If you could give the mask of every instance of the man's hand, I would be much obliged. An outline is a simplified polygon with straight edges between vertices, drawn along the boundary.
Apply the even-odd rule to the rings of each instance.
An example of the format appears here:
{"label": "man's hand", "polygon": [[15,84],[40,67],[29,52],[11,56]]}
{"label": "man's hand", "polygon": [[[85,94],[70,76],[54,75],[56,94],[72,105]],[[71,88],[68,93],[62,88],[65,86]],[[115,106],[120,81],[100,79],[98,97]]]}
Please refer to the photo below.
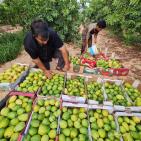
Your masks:
{"label": "man's hand", "polygon": [[68,71],[70,68],[70,63],[69,63],[65,64],[65,65],[63,69],[63,71]]}
{"label": "man's hand", "polygon": [[49,79],[53,78],[52,77],[52,72],[50,70],[46,70],[45,72],[44,70],[45,76]]}

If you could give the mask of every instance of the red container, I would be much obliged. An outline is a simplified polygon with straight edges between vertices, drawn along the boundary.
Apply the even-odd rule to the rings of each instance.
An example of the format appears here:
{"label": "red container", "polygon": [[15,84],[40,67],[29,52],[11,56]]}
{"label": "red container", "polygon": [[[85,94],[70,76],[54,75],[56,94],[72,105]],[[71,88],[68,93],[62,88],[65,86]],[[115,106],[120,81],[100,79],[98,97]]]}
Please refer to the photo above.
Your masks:
{"label": "red container", "polygon": [[127,68],[120,68],[116,69],[112,68],[110,69],[109,70],[109,71],[102,70],[99,72],[103,75],[108,76],[127,76],[129,72],[129,69]]}

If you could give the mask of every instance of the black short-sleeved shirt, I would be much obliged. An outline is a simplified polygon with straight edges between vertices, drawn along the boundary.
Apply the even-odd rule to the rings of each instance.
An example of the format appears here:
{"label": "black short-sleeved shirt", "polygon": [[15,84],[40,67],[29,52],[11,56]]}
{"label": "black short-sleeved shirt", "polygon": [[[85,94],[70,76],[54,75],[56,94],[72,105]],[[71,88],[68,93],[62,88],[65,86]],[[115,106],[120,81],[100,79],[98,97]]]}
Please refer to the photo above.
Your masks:
{"label": "black short-sleeved shirt", "polygon": [[27,34],[24,40],[24,47],[26,51],[31,57],[33,59],[35,59],[39,57],[40,59],[43,63],[46,62],[50,62],[52,59],[56,50],[63,46],[63,42],[62,41],[56,32],[54,31],[50,28],[49,29],[49,42],[48,40],[47,45],[42,45],[44,46],[39,45],[35,39],[34,38],[31,32],[27,33]]}

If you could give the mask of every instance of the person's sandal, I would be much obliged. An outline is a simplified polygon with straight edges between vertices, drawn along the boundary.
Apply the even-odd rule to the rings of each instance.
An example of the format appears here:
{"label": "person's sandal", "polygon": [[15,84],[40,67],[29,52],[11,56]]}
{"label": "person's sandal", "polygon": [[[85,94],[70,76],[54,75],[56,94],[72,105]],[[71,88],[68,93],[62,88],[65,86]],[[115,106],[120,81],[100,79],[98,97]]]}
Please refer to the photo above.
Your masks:
{"label": "person's sandal", "polygon": [[62,68],[58,67],[56,67],[56,70],[64,72],[64,70]]}

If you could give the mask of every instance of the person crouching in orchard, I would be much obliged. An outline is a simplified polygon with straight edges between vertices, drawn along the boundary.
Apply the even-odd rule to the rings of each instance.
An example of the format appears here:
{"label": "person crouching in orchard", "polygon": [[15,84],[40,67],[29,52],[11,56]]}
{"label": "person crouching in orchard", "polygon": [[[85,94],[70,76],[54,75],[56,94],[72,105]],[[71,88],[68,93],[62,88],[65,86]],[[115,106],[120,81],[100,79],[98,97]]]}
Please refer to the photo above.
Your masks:
{"label": "person crouching in orchard", "polygon": [[49,27],[48,26],[47,22],[46,22],[42,20],[36,20],[31,23],[31,31],[29,31],[25,37],[24,42],[24,46],[25,50],[30,56],[37,67],[41,69],[48,78],[50,78],[52,77],[52,73],[50,69],[50,63],[52,60],[52,58],[58,58],[58,63],[56,69],[65,71],[69,70],[70,67],[69,58],[68,52],[63,43],[63,42],[59,36],[54,30]]}
{"label": "person crouching in orchard", "polygon": [[82,43],[81,54],[84,54],[86,52],[90,53],[92,55],[96,55],[98,53],[98,49],[96,47],[98,33],[103,29],[106,28],[106,21],[104,20],[100,20],[96,23],[92,23],[84,26],[82,30]]}

